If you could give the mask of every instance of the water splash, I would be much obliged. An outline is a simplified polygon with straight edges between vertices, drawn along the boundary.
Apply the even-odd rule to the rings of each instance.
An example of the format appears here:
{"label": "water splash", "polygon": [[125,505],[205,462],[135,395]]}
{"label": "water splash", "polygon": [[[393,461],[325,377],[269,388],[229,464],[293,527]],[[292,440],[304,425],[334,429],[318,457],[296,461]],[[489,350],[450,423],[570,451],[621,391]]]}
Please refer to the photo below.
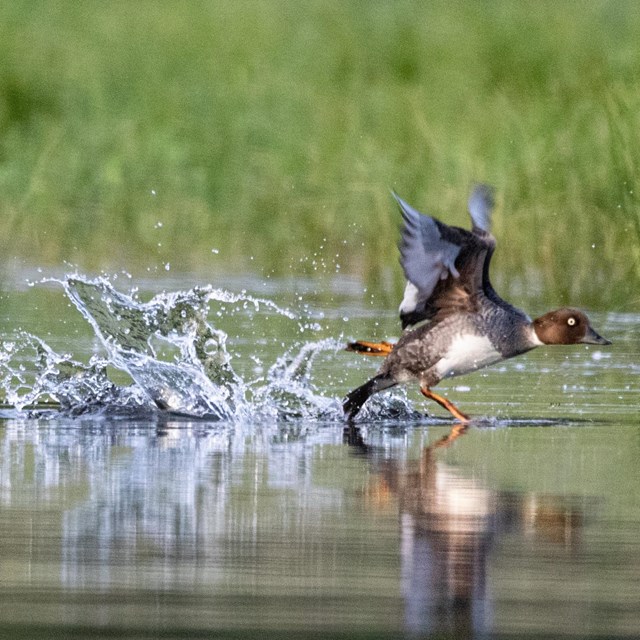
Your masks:
{"label": "water splash", "polygon": [[336,415],[341,414],[339,402],[321,395],[311,380],[311,369],[316,358],[322,351],[336,351],[343,348],[343,344],[331,339],[314,342],[308,342],[301,347],[280,357],[269,370],[266,379],[266,384],[256,385],[252,395],[252,406],[259,415],[288,420],[313,417],[320,419],[335,419]]}
{"label": "water splash", "polygon": [[[265,310],[292,321],[297,333],[315,327],[296,314],[267,300],[210,287],[197,287],[190,290],[159,294],[146,302],[116,290],[107,278],[90,279],[76,274],[60,279],[46,279],[62,286],[66,294],[90,325],[106,351],[106,356],[93,356],[86,365],[65,354],[58,354],[38,337],[22,333],[0,349],[0,387],[4,389],[6,403],[22,411],[56,402],[60,410],[69,416],[87,413],[132,414],[165,412],[215,420],[237,420],[255,418],[336,420],[342,417],[339,399],[324,396],[312,382],[312,369],[319,355],[342,350],[343,343],[331,339],[307,341],[292,348],[268,368],[265,376],[248,382],[235,372],[227,343],[227,334],[213,326],[209,320],[212,306],[232,303],[255,312]],[[127,386],[116,385],[107,375],[108,366],[125,372],[134,383]]]}
{"label": "water splash", "polygon": [[[234,296],[218,290],[196,288],[190,291],[158,295],[145,304],[119,292],[106,279],[90,280],[72,277],[61,282],[69,298],[88,321],[107,351],[111,365],[128,373],[154,404],[161,409],[188,415],[224,419],[233,417],[238,400],[239,380],[232,369],[226,347],[226,334],[211,327],[207,321],[208,302],[213,299],[231,301]],[[172,363],[159,359],[154,342],[159,340],[179,350]]]}
{"label": "water splash", "polygon": [[152,408],[142,390],[136,386],[120,387],[108,380],[106,369],[109,361],[93,356],[87,365],[74,360],[70,355],[57,353],[38,337],[22,332],[13,340],[4,342],[0,355],[0,386],[5,390],[5,402],[20,411],[36,407],[44,409],[54,402],[62,413],[73,416],[101,411],[106,408],[128,414],[148,413]]}

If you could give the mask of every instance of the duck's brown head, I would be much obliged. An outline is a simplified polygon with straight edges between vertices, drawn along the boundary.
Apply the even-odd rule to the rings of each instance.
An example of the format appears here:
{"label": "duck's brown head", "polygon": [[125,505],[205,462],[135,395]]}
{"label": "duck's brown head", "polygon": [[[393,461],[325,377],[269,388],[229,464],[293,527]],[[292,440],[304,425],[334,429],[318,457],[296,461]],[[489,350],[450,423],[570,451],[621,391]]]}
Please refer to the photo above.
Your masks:
{"label": "duck's brown head", "polygon": [[536,335],[542,343],[547,344],[565,345],[582,343],[589,344],[608,345],[612,343],[601,336],[592,328],[586,315],[580,310],[569,308],[562,308],[545,314],[533,321],[533,327]]}

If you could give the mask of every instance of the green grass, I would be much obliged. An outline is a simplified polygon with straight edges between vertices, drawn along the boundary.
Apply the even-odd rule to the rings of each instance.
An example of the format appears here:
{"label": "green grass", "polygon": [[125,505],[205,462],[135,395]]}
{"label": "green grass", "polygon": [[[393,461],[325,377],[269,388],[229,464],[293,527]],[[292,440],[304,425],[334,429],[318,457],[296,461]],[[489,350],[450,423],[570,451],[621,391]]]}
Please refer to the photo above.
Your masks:
{"label": "green grass", "polygon": [[599,307],[640,308],[640,6],[635,2],[471,2],[365,1],[173,2],[40,2],[14,0],[0,5],[0,249],[5,260],[17,257],[42,267],[71,261],[83,269],[140,270],[170,262],[173,270],[218,272],[244,270],[280,275],[339,271],[361,275],[370,286],[390,289],[395,299],[401,279],[395,246],[399,218],[388,192],[394,188],[418,208],[439,214],[445,221],[467,225],[465,205],[471,183],[485,180],[497,186],[495,282],[502,292],[525,299]]}

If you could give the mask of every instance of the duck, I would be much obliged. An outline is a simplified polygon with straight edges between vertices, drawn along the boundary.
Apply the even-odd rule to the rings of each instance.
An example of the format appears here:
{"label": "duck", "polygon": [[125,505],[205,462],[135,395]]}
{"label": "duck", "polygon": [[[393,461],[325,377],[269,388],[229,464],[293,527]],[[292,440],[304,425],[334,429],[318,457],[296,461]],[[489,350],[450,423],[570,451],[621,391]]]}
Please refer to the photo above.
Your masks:
{"label": "duck", "polygon": [[417,382],[423,396],[437,403],[462,424],[470,424],[471,418],[455,406],[452,401],[432,390],[442,380],[470,373],[545,345],[611,345],[610,341],[597,334],[584,311],[568,307],[556,309],[532,320],[525,312],[501,298],[494,289],[489,278],[490,262],[497,243],[491,232],[491,218],[494,205],[494,189],[488,185],[479,183],[473,190],[467,203],[472,225],[470,230],[448,225],[415,209],[392,191],[403,219],[399,244],[400,261],[407,282],[399,311],[403,332],[397,343],[360,341],[348,343],[347,350],[386,358],[377,374],[345,397],[342,406],[346,419],[351,422],[372,395],[400,384]]}

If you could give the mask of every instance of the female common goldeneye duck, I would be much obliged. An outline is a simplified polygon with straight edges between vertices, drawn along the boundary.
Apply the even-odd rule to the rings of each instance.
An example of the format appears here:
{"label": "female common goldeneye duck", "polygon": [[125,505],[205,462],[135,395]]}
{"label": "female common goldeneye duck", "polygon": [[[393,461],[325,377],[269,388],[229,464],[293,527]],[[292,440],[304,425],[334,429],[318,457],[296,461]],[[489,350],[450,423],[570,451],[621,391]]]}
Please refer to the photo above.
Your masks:
{"label": "female common goldeneye duck", "polygon": [[527,315],[498,296],[489,281],[489,265],[496,243],[490,232],[491,213],[493,206],[492,188],[479,184],[470,196],[468,206],[472,222],[472,231],[447,225],[432,217],[420,213],[394,194],[404,218],[400,244],[401,263],[408,282],[399,311],[404,334],[396,344],[359,341],[348,345],[348,350],[387,357],[376,376],[347,395],[343,403],[344,413],[351,421],[370,396],[400,383],[416,380],[424,396],[435,401],[464,424],[471,420],[450,401],[430,390],[443,379],[465,374],[544,345],[597,344],[612,344],[596,333],[584,313],[576,309],[564,308],[549,312],[532,321]]}

